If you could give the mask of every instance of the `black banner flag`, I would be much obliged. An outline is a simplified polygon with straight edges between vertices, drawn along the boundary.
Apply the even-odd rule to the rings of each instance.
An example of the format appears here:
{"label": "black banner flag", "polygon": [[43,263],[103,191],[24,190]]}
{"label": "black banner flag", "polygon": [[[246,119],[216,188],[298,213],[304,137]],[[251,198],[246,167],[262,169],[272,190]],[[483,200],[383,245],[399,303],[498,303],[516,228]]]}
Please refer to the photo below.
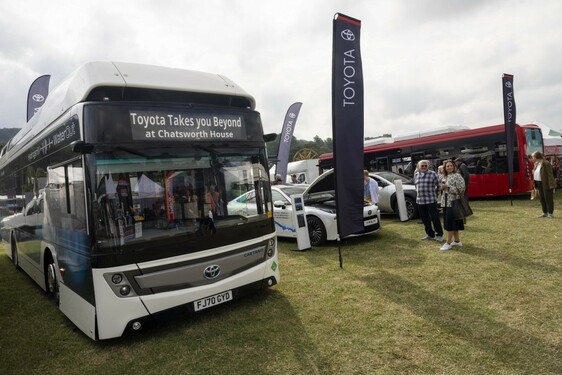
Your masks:
{"label": "black banner flag", "polygon": [[276,174],[282,175],[281,176],[283,183],[286,181],[287,169],[289,160],[290,149],[294,130],[302,103],[296,102],[291,105],[288,110],[285,117],[281,134],[278,148],[276,168]]}
{"label": "black banner flag", "polygon": [[509,180],[509,193],[511,194],[513,186],[513,161],[515,137],[516,113],[516,107],[514,98],[513,79],[513,75],[507,74],[503,74],[502,78],[503,94],[504,122],[506,137],[506,144],[507,160]]}
{"label": "black banner flag", "polygon": [[44,75],[37,78],[31,85],[28,92],[27,109],[27,120],[28,122],[44,103],[49,93],[49,89],[50,75]]}
{"label": "black banner flag", "polygon": [[341,14],[336,14],[333,23],[332,99],[333,148],[337,220],[338,231],[340,238],[364,230],[363,218],[364,194],[363,170],[364,166],[363,146],[364,132],[364,99],[363,78],[360,48],[360,35],[361,21]]}

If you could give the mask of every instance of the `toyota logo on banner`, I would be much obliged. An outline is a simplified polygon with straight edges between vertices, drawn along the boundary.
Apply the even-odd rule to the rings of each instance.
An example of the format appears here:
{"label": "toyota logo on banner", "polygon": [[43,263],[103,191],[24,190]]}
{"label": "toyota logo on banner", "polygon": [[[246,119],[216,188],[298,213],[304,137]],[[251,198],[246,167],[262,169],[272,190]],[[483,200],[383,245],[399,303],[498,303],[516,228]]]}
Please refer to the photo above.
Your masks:
{"label": "toyota logo on banner", "polygon": [[355,36],[353,32],[351,30],[347,29],[343,30],[341,33],[342,40],[343,39],[347,41],[353,41],[355,40]]}
{"label": "toyota logo on banner", "polygon": [[505,82],[505,86],[508,88],[512,88],[512,83],[510,81],[506,81],[508,82]]}
{"label": "toyota logo on banner", "polygon": [[36,102],[43,102],[45,99],[43,95],[39,94],[36,94],[32,96],[32,100]]}

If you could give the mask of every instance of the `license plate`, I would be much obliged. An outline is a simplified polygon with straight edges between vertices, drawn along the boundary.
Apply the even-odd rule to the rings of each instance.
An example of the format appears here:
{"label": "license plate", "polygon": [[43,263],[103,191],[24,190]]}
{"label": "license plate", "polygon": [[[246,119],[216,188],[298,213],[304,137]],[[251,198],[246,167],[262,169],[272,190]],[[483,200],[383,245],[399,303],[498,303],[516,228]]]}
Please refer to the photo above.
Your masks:
{"label": "license plate", "polygon": [[374,217],[376,218],[374,218],[364,221],[364,226],[368,226],[373,225],[378,223],[378,218]]}
{"label": "license plate", "polygon": [[199,300],[194,301],[194,311],[197,311],[221,304],[228,301],[232,300],[232,291],[227,291],[215,295],[203,298]]}

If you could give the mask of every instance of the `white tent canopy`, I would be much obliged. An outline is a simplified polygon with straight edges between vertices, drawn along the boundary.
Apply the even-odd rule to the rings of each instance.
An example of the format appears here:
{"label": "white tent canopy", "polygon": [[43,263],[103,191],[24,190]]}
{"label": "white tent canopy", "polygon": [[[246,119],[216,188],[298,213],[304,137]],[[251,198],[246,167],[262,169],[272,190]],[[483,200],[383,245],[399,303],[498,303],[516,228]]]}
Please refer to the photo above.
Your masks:
{"label": "white tent canopy", "polygon": [[544,125],[539,125],[542,131],[543,137],[544,147],[545,155],[562,154],[562,132],[552,129]]}
{"label": "white tent canopy", "polygon": [[164,196],[164,188],[143,174],[139,179],[137,185],[133,187],[133,192],[139,194],[139,197],[144,198],[158,198]]}

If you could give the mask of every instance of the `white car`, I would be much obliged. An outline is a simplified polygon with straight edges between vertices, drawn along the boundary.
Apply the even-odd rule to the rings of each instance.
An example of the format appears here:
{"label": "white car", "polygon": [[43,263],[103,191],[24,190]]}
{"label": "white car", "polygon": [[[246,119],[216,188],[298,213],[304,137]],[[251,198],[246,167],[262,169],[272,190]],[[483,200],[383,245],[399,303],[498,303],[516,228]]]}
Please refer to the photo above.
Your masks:
{"label": "white car", "polygon": [[[329,240],[337,240],[336,208],[333,188],[325,190],[327,184],[332,186],[333,174],[329,171],[320,176],[310,185],[278,185],[272,186],[272,199],[274,203],[274,209],[273,213],[276,231],[279,237],[297,238],[297,225],[294,221],[293,209],[290,196],[296,194],[303,194],[307,223],[311,246],[318,246]],[[255,208],[255,191],[250,191],[229,202],[227,208],[229,214],[252,215]],[[366,202],[363,210],[364,224],[364,230],[354,235],[360,235],[380,231],[380,212],[377,206]],[[322,192],[318,187],[323,186]]]}
{"label": "white car", "polygon": [[407,215],[408,219],[411,220],[417,218],[418,214],[418,209],[416,201],[417,194],[415,186],[411,178],[394,172],[386,171],[381,171],[379,172],[370,172],[370,177],[376,180],[379,186],[379,197],[378,206],[382,213],[393,213],[398,214],[398,209],[397,204],[395,180],[401,180],[404,192]]}

